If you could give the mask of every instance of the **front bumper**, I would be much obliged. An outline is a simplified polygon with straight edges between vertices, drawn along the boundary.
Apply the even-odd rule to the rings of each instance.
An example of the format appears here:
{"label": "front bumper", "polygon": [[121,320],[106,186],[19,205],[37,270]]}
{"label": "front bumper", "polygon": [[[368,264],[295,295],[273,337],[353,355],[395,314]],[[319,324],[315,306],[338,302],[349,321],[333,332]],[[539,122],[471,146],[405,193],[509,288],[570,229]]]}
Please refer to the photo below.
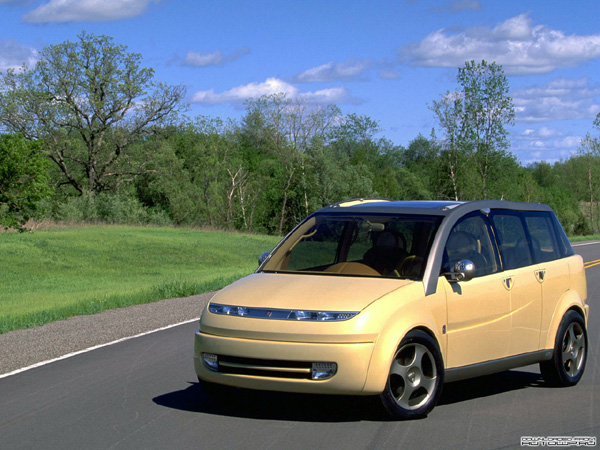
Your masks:
{"label": "front bumper", "polygon": [[[214,336],[197,331],[195,336],[194,353],[195,372],[201,380],[244,388],[318,394],[374,394],[377,392],[365,392],[364,388],[375,343],[311,343],[271,341]],[[316,380],[286,377],[276,372],[265,371],[245,373],[232,373],[216,372],[207,368],[202,359],[202,353],[209,353],[248,360],[259,361],[268,361],[271,366],[275,360],[285,365],[298,362],[308,364],[315,362],[333,362],[337,364],[337,373],[327,380]]]}

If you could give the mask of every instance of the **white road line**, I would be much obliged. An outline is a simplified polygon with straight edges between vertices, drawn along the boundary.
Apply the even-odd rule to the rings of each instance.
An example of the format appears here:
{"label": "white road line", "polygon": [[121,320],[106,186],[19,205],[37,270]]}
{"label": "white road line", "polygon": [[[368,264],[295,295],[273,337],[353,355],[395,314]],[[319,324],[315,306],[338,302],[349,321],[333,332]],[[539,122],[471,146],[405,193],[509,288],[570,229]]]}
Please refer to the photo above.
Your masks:
{"label": "white road line", "polygon": [[4,374],[0,374],[0,379],[14,375],[58,361],[62,360],[98,349],[109,346],[140,337],[175,327],[197,321],[201,318],[198,317],[193,319],[159,328],[132,336],[126,337],[107,343],[98,345],[64,355],[59,357],[44,361],[19,369]]}
{"label": "white road line", "polygon": [[572,244],[572,247],[582,246],[591,245],[600,244],[600,241],[595,241],[593,242],[589,242],[576,244]]}

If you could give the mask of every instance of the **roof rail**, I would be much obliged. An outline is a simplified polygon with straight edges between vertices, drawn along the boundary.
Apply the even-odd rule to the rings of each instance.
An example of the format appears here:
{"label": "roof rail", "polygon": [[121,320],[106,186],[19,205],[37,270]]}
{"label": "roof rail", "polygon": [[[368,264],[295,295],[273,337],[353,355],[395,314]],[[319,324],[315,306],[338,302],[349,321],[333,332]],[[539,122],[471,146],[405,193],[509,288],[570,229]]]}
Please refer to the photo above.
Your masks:
{"label": "roof rail", "polygon": [[336,208],[337,207],[347,207],[354,206],[359,204],[363,204],[386,201],[387,202],[394,201],[387,198],[354,198],[352,199],[344,200],[339,202],[328,205],[328,207]]}

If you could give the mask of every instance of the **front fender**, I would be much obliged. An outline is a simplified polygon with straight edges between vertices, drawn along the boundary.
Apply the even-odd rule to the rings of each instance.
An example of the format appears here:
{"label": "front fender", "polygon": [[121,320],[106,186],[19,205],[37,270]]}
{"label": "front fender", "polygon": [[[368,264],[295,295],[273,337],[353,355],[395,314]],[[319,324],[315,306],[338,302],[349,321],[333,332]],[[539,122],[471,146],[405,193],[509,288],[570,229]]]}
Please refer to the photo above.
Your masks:
{"label": "front fender", "polygon": [[[383,391],[387,380],[392,359],[399,345],[408,332],[415,329],[420,329],[431,335],[437,343],[442,355],[445,366],[446,356],[446,335],[443,331],[447,319],[445,290],[439,287],[435,294],[425,296],[422,287],[418,282],[411,286],[400,290],[396,294],[403,298],[391,295],[383,301],[376,302],[372,307],[383,308],[388,311],[387,318],[381,329],[381,333],[376,342],[371,359],[363,393],[368,394],[377,394]],[[412,297],[412,301],[405,300]]]}

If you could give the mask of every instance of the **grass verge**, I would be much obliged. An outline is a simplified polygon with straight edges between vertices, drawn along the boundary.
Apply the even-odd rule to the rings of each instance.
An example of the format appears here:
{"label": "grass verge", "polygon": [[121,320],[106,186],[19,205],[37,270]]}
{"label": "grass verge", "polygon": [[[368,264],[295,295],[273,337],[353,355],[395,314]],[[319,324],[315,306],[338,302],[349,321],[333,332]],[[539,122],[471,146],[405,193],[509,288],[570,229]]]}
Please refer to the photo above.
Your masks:
{"label": "grass verge", "polygon": [[600,235],[590,235],[588,236],[569,236],[569,240],[572,242],[592,241],[600,240]]}
{"label": "grass verge", "polygon": [[39,325],[77,315],[97,313],[108,309],[150,302],[166,298],[181,297],[216,290],[252,272],[256,267],[258,255],[276,245],[278,237],[183,229],[113,226],[90,226],[77,228],[49,230],[23,234],[7,233],[0,236],[0,278],[3,288],[0,292],[0,333]]}

